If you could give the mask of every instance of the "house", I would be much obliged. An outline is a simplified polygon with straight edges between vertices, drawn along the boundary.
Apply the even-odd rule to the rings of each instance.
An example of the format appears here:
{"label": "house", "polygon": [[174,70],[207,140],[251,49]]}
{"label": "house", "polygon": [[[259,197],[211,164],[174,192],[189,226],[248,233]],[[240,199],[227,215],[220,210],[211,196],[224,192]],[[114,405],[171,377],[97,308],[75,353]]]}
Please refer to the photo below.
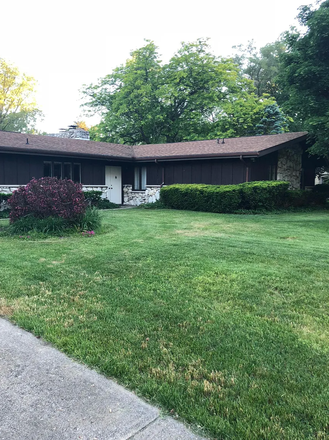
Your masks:
{"label": "house", "polygon": [[0,192],[11,192],[19,186],[26,184],[34,177],[55,176],[59,178],[68,178],[83,184],[84,190],[99,189],[111,202],[137,205],[141,203],[157,200],[161,186],[178,183],[235,184],[244,182],[262,180],[289,180],[293,189],[297,189],[314,184],[316,161],[310,162],[306,152],[306,132],[236,138],[134,146],[97,142],[74,138],[74,133],[69,136],[53,137],[0,131]]}

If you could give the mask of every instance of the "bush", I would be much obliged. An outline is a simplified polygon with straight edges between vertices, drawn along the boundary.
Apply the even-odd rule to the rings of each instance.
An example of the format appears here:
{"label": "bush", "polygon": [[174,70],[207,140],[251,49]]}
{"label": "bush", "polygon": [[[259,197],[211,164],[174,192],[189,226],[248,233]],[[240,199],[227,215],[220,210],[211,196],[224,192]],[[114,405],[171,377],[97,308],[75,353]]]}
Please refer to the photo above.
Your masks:
{"label": "bush", "polygon": [[102,199],[98,202],[97,207],[97,208],[102,210],[105,209],[115,209],[119,207],[120,205],[113,203],[106,199]]}
{"label": "bush", "polygon": [[13,194],[4,193],[0,193],[0,205],[3,202],[7,202],[8,200],[12,195]]}
{"label": "bush", "polygon": [[169,208],[222,213],[231,213],[240,210],[269,210],[274,209],[282,204],[282,200],[289,187],[289,182],[272,181],[267,182],[256,182],[244,183],[236,185],[222,185],[222,186],[198,184],[184,185],[172,185],[161,189],[160,194],[161,196],[160,201]]}
{"label": "bush", "polygon": [[92,191],[88,191],[84,192],[84,195],[88,205],[93,206],[99,209],[114,209],[120,206],[114,203],[113,203],[108,200],[101,197],[102,195],[102,191],[98,191],[94,190]]}
{"label": "bush", "polygon": [[314,188],[312,189],[312,193],[321,194],[322,194],[326,196],[326,198],[329,198],[329,184],[321,184],[314,186]]}
{"label": "bush", "polygon": [[242,201],[242,205],[241,209],[250,210],[272,210],[280,206],[288,190],[289,186],[289,182],[281,181],[258,181],[254,182],[248,182],[238,185],[241,190]]}
{"label": "bush", "polygon": [[282,206],[285,208],[298,207],[296,208],[307,207],[317,207],[325,206],[327,198],[325,192],[321,193],[316,191],[315,192],[307,190],[288,190],[284,198]]}
{"label": "bush", "polygon": [[0,193],[0,218],[8,218],[10,213],[10,208],[8,203],[8,199],[10,198],[12,194],[2,193]]}
{"label": "bush", "polygon": [[99,202],[101,201],[102,191],[99,191],[93,190],[91,191],[86,191],[84,192],[85,200],[86,200],[88,205],[90,206],[94,206],[98,207]]}
{"label": "bush", "polygon": [[101,224],[101,218],[99,212],[94,206],[90,208],[87,208],[86,212],[80,217],[73,220],[65,219],[61,217],[55,217],[37,218],[30,214],[17,220],[10,225],[9,229],[9,233],[15,234],[22,233],[32,233],[32,232],[49,234],[60,235],[66,232],[74,231],[78,231],[80,232],[100,229]]}
{"label": "bush", "polygon": [[152,202],[141,204],[137,207],[140,209],[165,209],[167,208],[164,203],[160,200],[156,200],[155,202]]}
{"label": "bush", "polygon": [[73,225],[81,231],[87,231],[96,230],[100,228],[101,224],[101,217],[99,211],[96,207],[88,207],[84,215],[79,218]]}
{"label": "bush", "polygon": [[161,188],[160,195],[160,199],[163,204],[171,208],[178,209],[198,211],[221,212],[232,212],[237,209],[239,209],[241,202],[241,194],[238,185],[218,186],[214,185],[194,184],[187,185],[172,185],[167,187]]}
{"label": "bush", "polygon": [[39,179],[32,179],[25,187],[21,187],[13,193],[8,202],[11,208],[10,217],[10,222],[13,223],[22,218],[28,216],[32,216],[35,218],[42,219],[50,217],[56,218],[60,218],[71,221],[77,220],[83,216],[86,210],[86,203],[81,184],[77,184],[70,180],[60,180],[54,177],[47,177]]}

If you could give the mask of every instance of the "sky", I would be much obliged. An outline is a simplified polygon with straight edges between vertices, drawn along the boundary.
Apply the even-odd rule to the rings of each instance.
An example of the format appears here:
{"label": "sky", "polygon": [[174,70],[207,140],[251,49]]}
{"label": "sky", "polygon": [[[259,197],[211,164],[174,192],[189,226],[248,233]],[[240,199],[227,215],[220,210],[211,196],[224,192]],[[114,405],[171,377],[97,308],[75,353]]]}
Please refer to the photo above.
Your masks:
{"label": "sky", "polygon": [[233,53],[232,46],[244,44],[253,39],[257,47],[261,47],[276,40],[282,32],[297,24],[298,7],[312,1],[294,0],[276,0],[271,2],[262,0],[205,0],[201,1],[185,0],[167,0],[163,2],[157,2],[153,0],[126,0],[122,1],[100,0],[58,0],[51,2],[43,0],[16,0],[12,2],[8,1],[1,5],[1,34],[0,57],[17,66],[20,71],[34,77],[37,81],[37,104],[44,114],[44,119],[38,123],[37,128],[48,133],[55,133],[78,120],[85,120],[88,126],[98,122],[99,118],[87,119],[81,108],[82,95],[79,91],[84,84],[96,83],[98,79],[110,73],[113,69],[126,61],[131,51],[144,46],[144,39],[153,40],[158,47],[163,61],[167,62],[179,48],[182,41],[189,42],[201,37],[209,37],[213,53],[218,56],[228,56]]}

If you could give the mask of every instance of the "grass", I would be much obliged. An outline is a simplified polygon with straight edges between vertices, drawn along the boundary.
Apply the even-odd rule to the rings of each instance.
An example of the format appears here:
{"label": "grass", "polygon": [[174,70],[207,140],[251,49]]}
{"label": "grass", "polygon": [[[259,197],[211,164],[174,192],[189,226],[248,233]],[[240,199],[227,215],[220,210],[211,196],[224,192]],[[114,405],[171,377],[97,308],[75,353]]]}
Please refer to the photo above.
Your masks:
{"label": "grass", "polygon": [[[239,216],[164,210],[133,210],[110,211],[103,214],[103,232],[92,237],[72,236],[64,238],[23,238],[0,237],[0,312],[21,326],[50,342],[66,353],[124,384],[172,414],[177,415],[196,426],[202,426],[208,436],[219,439],[329,439],[329,433],[329,298],[328,294],[329,218],[326,212]],[[0,229],[7,221],[0,220]]]}

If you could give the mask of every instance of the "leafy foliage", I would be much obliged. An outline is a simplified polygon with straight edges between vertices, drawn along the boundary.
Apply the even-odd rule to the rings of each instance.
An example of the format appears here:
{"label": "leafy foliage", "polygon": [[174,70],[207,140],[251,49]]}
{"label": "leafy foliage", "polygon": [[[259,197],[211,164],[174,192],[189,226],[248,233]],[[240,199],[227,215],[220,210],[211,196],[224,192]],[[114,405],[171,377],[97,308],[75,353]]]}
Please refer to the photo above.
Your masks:
{"label": "leafy foliage", "polygon": [[12,224],[19,219],[28,215],[32,215],[37,218],[58,217],[68,220],[74,220],[79,218],[85,213],[86,205],[84,195],[81,184],[77,184],[70,180],[60,180],[54,177],[45,177],[40,179],[32,179],[25,187],[21,187],[15,191],[8,201],[11,207],[10,220]]}
{"label": "leafy foliage", "polygon": [[131,53],[131,58],[123,65],[117,68],[97,84],[85,88],[83,92],[88,101],[84,107],[102,114],[102,122],[91,130],[92,139],[118,143],[139,144],[162,143],[219,137],[240,136],[248,134],[255,134],[254,127],[264,115],[264,109],[275,101],[267,96],[257,97],[252,81],[240,75],[239,68],[232,60],[215,57],[211,52],[207,40],[200,39],[193,43],[183,43],[181,47],[165,66],[161,64],[155,44],[149,40],[145,46]]}
{"label": "leafy foliage", "polygon": [[98,209],[93,207],[91,208],[87,208],[85,213],[78,216],[73,219],[69,219],[61,217],[55,217],[51,216],[43,218],[38,218],[31,214],[21,217],[10,225],[8,230],[9,234],[44,233],[42,234],[58,235],[62,235],[65,233],[80,231],[87,231],[100,229],[101,223],[101,218]]}
{"label": "leafy foliage", "polygon": [[99,209],[114,209],[119,207],[120,206],[114,203],[113,203],[108,200],[101,197],[102,195],[102,191],[92,190],[93,191],[88,191],[84,192],[84,195],[87,202],[89,206],[91,206],[95,207]]}
{"label": "leafy foliage", "polygon": [[161,189],[161,202],[168,207],[176,209],[183,209],[197,211],[224,213],[231,213],[240,210],[258,210],[256,209],[270,210],[274,209],[282,204],[283,198],[289,187],[289,183],[280,181],[266,181],[262,182],[256,182],[244,183],[236,185],[224,185],[220,186],[214,185],[195,184],[183,185],[172,185]]}
{"label": "leafy foliage", "polygon": [[281,57],[282,67],[279,77],[280,83],[287,100],[283,105],[285,110],[295,118],[310,134],[310,140],[312,144],[311,152],[329,158],[329,85],[328,81],[329,73],[329,0],[325,0],[316,11],[307,6],[300,8],[299,20],[306,28],[306,32],[302,33],[295,30],[286,33],[285,38],[288,49]]}
{"label": "leafy foliage", "polygon": [[234,60],[240,67],[241,73],[253,81],[256,89],[256,92],[259,97],[266,93],[276,99],[279,99],[281,95],[281,90],[276,80],[281,68],[280,56],[286,52],[286,43],[282,37],[273,43],[267,44],[258,51],[252,40],[248,42],[247,46],[240,45],[232,47],[237,50],[237,54],[234,56]]}
{"label": "leafy foliage", "polygon": [[37,108],[34,97],[36,81],[33,77],[21,74],[17,68],[7,63],[4,59],[0,58],[0,130],[9,131],[19,131],[24,132],[33,130],[37,117],[42,115],[41,111]]}

